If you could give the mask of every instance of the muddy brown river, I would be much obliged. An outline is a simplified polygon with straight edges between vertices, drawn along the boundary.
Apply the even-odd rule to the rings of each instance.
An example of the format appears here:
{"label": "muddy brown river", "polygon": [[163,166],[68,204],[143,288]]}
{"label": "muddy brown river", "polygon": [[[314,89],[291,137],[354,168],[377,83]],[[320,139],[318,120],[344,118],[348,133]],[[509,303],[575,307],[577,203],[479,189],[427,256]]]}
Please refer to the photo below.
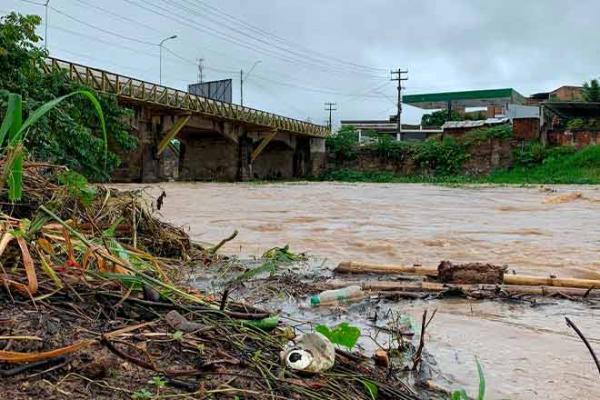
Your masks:
{"label": "muddy brown river", "polygon": [[[437,265],[442,258],[458,262],[487,262],[507,265],[521,273],[589,278],[600,278],[600,188],[568,186],[552,187],[556,191],[535,187],[464,187],[458,188],[410,184],[291,183],[265,184],[168,183],[148,188],[148,193],[155,197],[163,187],[167,193],[162,214],[168,221],[187,226],[193,239],[214,244],[237,228],[240,236],[221,251],[242,256],[258,255],[270,248],[287,244],[296,252],[305,251],[318,258],[326,260],[325,267],[330,269],[343,259],[383,263]],[[588,305],[550,299],[548,304],[532,307],[528,304],[486,301],[448,300],[432,302],[402,302],[397,308],[419,320],[424,308],[439,310],[427,333],[427,348],[437,361],[441,376],[435,379],[442,385],[454,388],[463,387],[476,394],[477,378],[475,356],[479,359],[485,371],[489,399],[600,399],[600,380],[592,360],[584,345],[565,324],[564,317],[569,315],[600,353],[600,310]]]}

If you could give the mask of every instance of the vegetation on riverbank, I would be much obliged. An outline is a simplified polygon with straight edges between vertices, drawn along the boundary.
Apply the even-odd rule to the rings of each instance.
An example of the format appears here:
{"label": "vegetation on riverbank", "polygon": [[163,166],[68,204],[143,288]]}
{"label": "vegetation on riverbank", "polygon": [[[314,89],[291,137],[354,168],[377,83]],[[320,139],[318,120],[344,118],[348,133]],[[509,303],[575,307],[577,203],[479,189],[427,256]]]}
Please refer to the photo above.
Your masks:
{"label": "vegetation on riverbank", "polygon": [[109,150],[105,149],[106,141],[94,107],[88,107],[87,98],[72,96],[61,103],[60,110],[53,111],[42,117],[38,123],[30,128],[24,143],[31,157],[37,160],[66,166],[70,169],[80,172],[89,179],[96,181],[104,181],[109,179],[111,173],[120,163],[119,157],[109,149],[118,147],[124,151],[134,149],[138,141],[128,133],[127,119],[131,111],[119,106],[115,97],[95,92],[69,80],[64,71],[43,72],[43,66],[48,53],[40,45],[41,38],[34,32],[42,20],[37,16],[28,16],[12,13],[0,18],[0,115],[5,115],[8,107],[8,93],[15,93],[22,96],[23,114],[25,118],[42,105],[54,99],[82,89],[94,93],[100,104],[104,114]]}
{"label": "vegetation on riverbank", "polygon": [[[447,138],[434,137],[424,142],[397,142],[387,135],[379,136],[371,143],[359,146],[353,129],[345,127],[328,140],[328,150],[335,166],[322,173],[317,179],[327,181],[398,183],[475,184],[479,183],[500,184],[600,184],[600,145],[594,145],[578,150],[571,146],[545,147],[539,142],[524,142],[513,151],[513,166],[508,169],[493,171],[489,174],[477,176],[463,172],[463,164],[472,157],[469,152],[473,145],[492,139],[509,140],[512,134],[510,126],[503,125],[498,127],[486,128],[472,131],[459,138],[445,137]],[[344,162],[355,160],[361,151],[370,151],[382,159],[398,163],[411,158],[420,173],[408,175],[402,175],[389,171],[365,171],[349,168]]]}

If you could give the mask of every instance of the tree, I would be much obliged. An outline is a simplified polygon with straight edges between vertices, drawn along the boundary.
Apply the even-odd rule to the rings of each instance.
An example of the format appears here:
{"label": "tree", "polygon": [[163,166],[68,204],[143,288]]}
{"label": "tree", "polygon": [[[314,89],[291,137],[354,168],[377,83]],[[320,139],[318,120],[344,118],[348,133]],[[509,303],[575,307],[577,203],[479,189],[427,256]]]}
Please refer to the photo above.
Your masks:
{"label": "tree", "polygon": [[582,94],[585,101],[590,102],[600,102],[600,84],[597,79],[593,79],[588,82],[583,83],[583,90]]}
{"label": "tree", "polygon": [[356,148],[358,144],[358,132],[354,126],[343,126],[334,134],[327,137],[326,142],[327,147],[330,152],[335,155],[337,160],[350,160],[356,157]]}
{"label": "tree", "polygon": [[424,127],[441,127],[445,122],[449,121],[453,121],[464,120],[463,116],[459,113],[455,111],[450,111],[450,119],[448,116],[448,110],[438,110],[440,111],[435,111],[430,114],[425,114],[422,116],[421,125]]}
{"label": "tree", "polygon": [[[61,164],[80,172],[90,179],[97,181],[108,180],[111,171],[119,165],[120,161],[114,151],[105,153],[103,140],[95,110],[82,98],[73,97],[62,102],[60,108],[49,113],[31,128],[25,144],[31,156],[35,159]],[[8,92],[22,95],[24,117],[41,105],[55,98],[80,89],[91,89],[75,83],[67,78],[65,73],[59,70],[45,75],[42,68],[47,52],[38,46],[41,39],[35,32],[42,19],[39,16],[12,13],[0,18],[0,115],[4,115],[7,109]],[[104,112],[109,143],[113,148],[117,147],[126,151],[135,148],[137,141],[130,133],[125,121],[130,111],[118,105],[116,97],[94,92],[98,98]],[[105,162],[107,169],[103,169]]]}

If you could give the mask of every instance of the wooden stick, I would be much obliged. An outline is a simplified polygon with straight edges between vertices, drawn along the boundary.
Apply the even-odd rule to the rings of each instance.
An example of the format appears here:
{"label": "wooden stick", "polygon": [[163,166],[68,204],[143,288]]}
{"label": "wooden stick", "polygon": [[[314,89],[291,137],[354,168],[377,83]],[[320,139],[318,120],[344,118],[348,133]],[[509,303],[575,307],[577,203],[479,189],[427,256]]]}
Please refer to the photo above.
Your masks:
{"label": "wooden stick", "polygon": [[565,318],[567,325],[573,329],[585,344],[592,357],[599,372],[600,372],[600,363],[593,349],[587,339],[577,326],[567,317],[565,317]]}
{"label": "wooden stick", "polygon": [[335,269],[334,272],[339,273],[355,273],[359,274],[364,273],[395,274],[405,273],[426,276],[438,276],[438,271],[437,267],[407,266],[384,264],[374,264],[349,261],[345,261],[340,263]]}

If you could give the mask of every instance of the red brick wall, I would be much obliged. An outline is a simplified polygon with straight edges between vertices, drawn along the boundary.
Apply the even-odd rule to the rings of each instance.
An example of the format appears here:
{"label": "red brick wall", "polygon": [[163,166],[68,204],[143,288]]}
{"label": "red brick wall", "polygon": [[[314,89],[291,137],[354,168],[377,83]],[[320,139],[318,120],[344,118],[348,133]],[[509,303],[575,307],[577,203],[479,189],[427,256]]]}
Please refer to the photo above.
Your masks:
{"label": "red brick wall", "polygon": [[548,142],[553,145],[572,145],[579,149],[592,144],[600,144],[600,130],[552,130],[548,132]]}
{"label": "red brick wall", "polygon": [[531,140],[539,138],[540,122],[539,118],[519,118],[513,120],[513,135],[515,139],[526,140]]}
{"label": "red brick wall", "polygon": [[575,86],[563,86],[550,93],[550,96],[558,100],[565,101],[579,100],[582,94],[582,88]]}
{"label": "red brick wall", "polygon": [[445,128],[443,132],[443,136],[459,137],[463,136],[466,133],[473,130],[482,128],[484,127],[475,127],[467,128],[469,127],[464,127],[462,128]]}

